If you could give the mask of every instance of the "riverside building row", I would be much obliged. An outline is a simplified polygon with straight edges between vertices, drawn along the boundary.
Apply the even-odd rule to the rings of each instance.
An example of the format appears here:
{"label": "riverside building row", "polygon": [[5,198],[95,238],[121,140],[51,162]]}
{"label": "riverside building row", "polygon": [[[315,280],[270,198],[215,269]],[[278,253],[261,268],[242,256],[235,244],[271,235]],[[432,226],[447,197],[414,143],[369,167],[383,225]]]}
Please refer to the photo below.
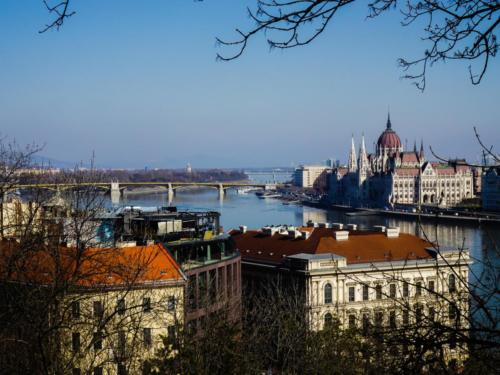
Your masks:
{"label": "riverside building row", "polygon": [[331,168],[325,167],[300,167],[295,170],[295,185],[302,187],[312,187],[328,191],[329,201],[335,204],[355,206],[366,206],[387,207],[398,204],[415,205],[427,205],[454,206],[465,200],[474,198],[480,182],[478,171],[466,165],[465,160],[456,160],[449,163],[433,162],[426,159],[422,142],[418,151],[416,142],[412,150],[405,150],[399,136],[394,130],[389,115],[386,127],[377,140],[373,154],[367,151],[363,137],[357,155],[353,138],[351,144],[347,166]]}
{"label": "riverside building row", "polygon": [[[218,212],[178,212],[173,208],[144,209],[135,207],[104,214],[89,224],[88,231],[93,233],[88,241],[92,246],[80,250],[64,240],[70,235],[62,209],[56,221],[60,224],[52,235],[58,238],[57,244],[50,241],[40,248],[28,250],[13,230],[1,240],[0,277],[3,306],[8,308],[24,295],[17,285],[25,285],[30,295],[45,301],[45,294],[56,286],[63,284],[67,286],[63,293],[54,297],[49,310],[43,309],[39,312],[40,318],[59,335],[58,358],[58,365],[62,373],[125,374],[141,373],[144,365],[165,342],[174,342],[177,328],[184,326],[190,329],[202,329],[204,318],[221,309],[229,313],[229,319],[238,319],[241,312],[241,277],[240,256],[230,237],[221,230]],[[1,330],[2,342],[37,342],[26,327],[17,327]],[[16,202],[20,219],[24,205]],[[2,318],[15,322],[14,315],[9,319],[2,313]],[[20,344],[20,351],[29,352]],[[10,228],[15,226],[13,216]]]}

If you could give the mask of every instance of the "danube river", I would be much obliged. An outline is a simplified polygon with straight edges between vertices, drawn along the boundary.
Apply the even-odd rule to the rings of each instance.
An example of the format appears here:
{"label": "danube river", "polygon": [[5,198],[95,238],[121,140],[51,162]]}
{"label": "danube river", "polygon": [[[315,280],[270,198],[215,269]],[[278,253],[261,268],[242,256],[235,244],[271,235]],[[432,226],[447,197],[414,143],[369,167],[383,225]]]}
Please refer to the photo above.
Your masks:
{"label": "danube river", "polygon": [[[285,205],[279,200],[270,198],[260,199],[253,193],[237,194],[235,190],[229,190],[220,201],[218,191],[214,189],[182,189],[177,191],[172,204],[180,210],[195,211],[217,211],[221,213],[221,224],[226,232],[243,224],[250,229],[258,229],[265,225],[278,224],[302,225],[311,220],[315,222],[337,222],[358,224],[359,229],[369,229],[374,225],[397,226],[404,232],[415,234],[437,242],[442,246],[458,248],[466,248],[470,250],[470,255],[474,262],[471,268],[469,282],[476,284],[478,278],[488,285],[495,284],[500,263],[499,251],[500,237],[500,228],[496,226],[459,225],[452,223],[442,223],[436,224],[428,223],[418,224],[412,220],[399,219],[379,216],[347,216],[343,212],[321,209],[298,205]],[[120,205],[129,205],[147,207],[155,207],[168,205],[167,193],[139,195],[134,194],[126,195],[120,200]],[[500,298],[495,298],[487,303],[492,304],[494,311],[500,307]]]}
{"label": "danube river", "polygon": [[[269,198],[260,200],[254,193],[240,194],[231,189],[225,194],[224,199],[220,200],[216,189],[182,189],[177,191],[172,204],[180,210],[195,211],[204,211],[209,210],[221,212],[221,224],[226,231],[244,224],[250,229],[257,229],[267,225],[275,224],[303,225],[310,220],[316,222],[337,222],[358,224],[360,229],[368,229],[375,225],[398,226],[402,232],[416,234],[422,237],[426,236],[433,241],[438,241],[440,245],[458,248],[469,248],[473,258],[483,259],[487,255],[491,256],[496,253],[495,248],[500,242],[500,227],[492,227],[446,223],[435,224],[425,223],[419,225],[413,220],[398,219],[378,216],[346,216],[343,212],[314,208],[295,204],[285,205],[280,200]],[[166,193],[141,195],[135,194],[126,195],[120,200],[120,205],[129,205],[147,207],[167,206],[168,202]]]}

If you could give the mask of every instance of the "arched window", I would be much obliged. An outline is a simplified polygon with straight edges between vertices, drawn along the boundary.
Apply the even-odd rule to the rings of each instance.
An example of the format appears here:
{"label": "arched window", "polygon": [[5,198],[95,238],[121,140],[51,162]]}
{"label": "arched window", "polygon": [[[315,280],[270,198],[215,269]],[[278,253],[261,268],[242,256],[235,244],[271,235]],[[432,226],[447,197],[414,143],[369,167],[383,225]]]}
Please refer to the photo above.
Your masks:
{"label": "arched window", "polygon": [[456,320],[458,317],[458,310],[455,304],[454,303],[450,303],[448,307],[448,318],[451,320]]}
{"label": "arched window", "polygon": [[352,314],[348,316],[348,324],[350,329],[352,329],[356,328],[356,316]]}
{"label": "arched window", "polygon": [[450,274],[448,280],[448,288],[450,293],[451,293],[456,291],[456,279],[454,274]]}
{"label": "arched window", "polygon": [[330,327],[332,326],[333,318],[331,313],[326,313],[324,316],[324,327]]}
{"label": "arched window", "polygon": [[327,283],[324,287],[324,303],[327,304],[332,303],[332,287],[330,283]]}
{"label": "arched window", "polygon": [[376,299],[382,299],[382,287],[381,285],[377,285],[375,288],[376,292]]}

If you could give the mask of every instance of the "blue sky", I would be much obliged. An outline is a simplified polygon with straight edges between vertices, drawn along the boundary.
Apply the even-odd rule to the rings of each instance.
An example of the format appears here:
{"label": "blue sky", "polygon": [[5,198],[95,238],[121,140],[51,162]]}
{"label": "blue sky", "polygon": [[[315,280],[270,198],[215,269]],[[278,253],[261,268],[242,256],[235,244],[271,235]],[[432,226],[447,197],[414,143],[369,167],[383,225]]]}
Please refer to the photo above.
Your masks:
{"label": "blue sky", "polygon": [[444,156],[478,159],[479,147],[474,143],[472,125],[477,126],[485,140],[497,146],[500,142],[499,106],[500,68],[499,60],[493,60],[482,85],[474,87],[469,81],[466,65],[458,63],[439,64],[429,71],[427,89],[423,94],[399,76],[403,74],[397,65],[397,57],[418,57],[427,46],[420,40],[421,24],[402,29],[398,12],[392,12],[375,20],[366,20],[367,9],[361,3],[348,9],[312,45],[287,51],[269,51],[263,35],[255,38],[242,58],[228,63],[216,61],[215,36],[232,38],[235,27],[245,28],[250,25],[244,9],[254,1],[208,0],[201,2],[186,0],[73,0],[73,8],[77,13],[57,32],[37,33],[50,19],[40,0],[2,0],[0,7],[0,132],[22,143],[36,142],[45,144],[44,155],[55,159],[74,162],[88,160],[94,151],[99,165],[118,167],[180,167],[189,162],[195,167],[236,167],[282,165],[319,162],[330,157],[346,160],[352,132],[358,141],[364,131],[369,150],[384,127],[389,105],[393,127],[409,146],[421,138]]}

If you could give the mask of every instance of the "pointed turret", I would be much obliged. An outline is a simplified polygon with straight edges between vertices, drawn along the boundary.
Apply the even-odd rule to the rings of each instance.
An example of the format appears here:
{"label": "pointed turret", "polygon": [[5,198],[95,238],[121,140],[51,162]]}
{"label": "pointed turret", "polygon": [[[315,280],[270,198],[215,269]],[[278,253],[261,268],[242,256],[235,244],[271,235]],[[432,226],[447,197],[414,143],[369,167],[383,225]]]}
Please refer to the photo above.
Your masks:
{"label": "pointed turret", "polygon": [[417,148],[416,139],[414,142],[414,153],[417,154]]}
{"label": "pointed turret", "polygon": [[424,152],[423,139],[421,139],[420,151],[419,156],[419,158],[422,162],[424,159]]}
{"label": "pointed turret", "polygon": [[388,110],[388,115],[386,127],[387,129],[391,129],[392,127],[390,117],[390,113]]}
{"label": "pointed turret", "polygon": [[352,137],[351,148],[349,156],[348,165],[348,171],[351,172],[355,172],[357,169],[356,157],[354,141],[353,135]]}
{"label": "pointed turret", "polygon": [[366,173],[369,165],[366,150],[364,138],[364,134],[363,133],[360,147],[358,165],[359,171],[362,173]]}

